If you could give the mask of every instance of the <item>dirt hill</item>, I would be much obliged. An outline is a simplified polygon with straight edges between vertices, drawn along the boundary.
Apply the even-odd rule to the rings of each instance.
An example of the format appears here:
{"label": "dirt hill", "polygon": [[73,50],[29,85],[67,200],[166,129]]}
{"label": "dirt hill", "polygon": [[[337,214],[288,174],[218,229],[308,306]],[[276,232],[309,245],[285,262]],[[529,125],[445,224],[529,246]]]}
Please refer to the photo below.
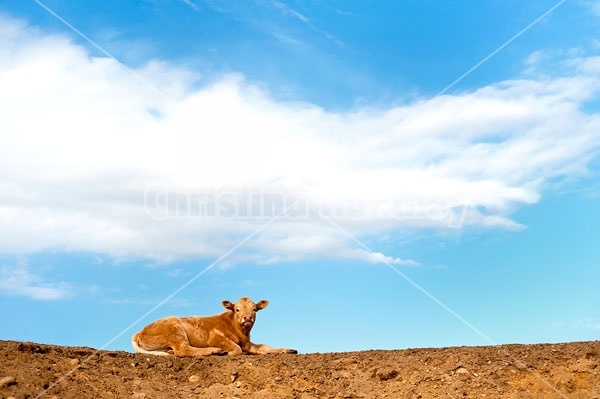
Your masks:
{"label": "dirt hill", "polygon": [[188,358],[158,357],[124,352],[100,351],[85,347],[67,347],[0,340],[0,399],[44,398],[48,399],[117,398],[161,399],[182,398],[272,399],[295,398],[301,399],[318,398],[541,398],[600,399],[600,341],[557,344],[515,345],[383,351],[379,350],[347,353]]}

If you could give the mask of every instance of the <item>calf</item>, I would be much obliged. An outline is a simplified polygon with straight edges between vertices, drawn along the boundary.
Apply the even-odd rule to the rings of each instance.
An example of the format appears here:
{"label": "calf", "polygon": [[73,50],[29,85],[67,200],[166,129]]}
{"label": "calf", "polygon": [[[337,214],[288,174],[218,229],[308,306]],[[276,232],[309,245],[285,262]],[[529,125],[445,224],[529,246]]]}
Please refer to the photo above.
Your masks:
{"label": "calf", "polygon": [[202,317],[168,317],[160,319],[146,326],[132,337],[132,345],[136,352],[157,355],[166,355],[171,354],[181,357],[186,357],[216,355],[225,355],[283,353],[297,353],[297,350],[281,348],[276,349],[266,345],[251,343],[250,338],[250,332],[256,320],[256,311],[266,308],[269,302],[265,300],[255,303],[248,298],[241,298],[234,304],[227,300],[222,301],[222,305],[227,311],[217,315]]}

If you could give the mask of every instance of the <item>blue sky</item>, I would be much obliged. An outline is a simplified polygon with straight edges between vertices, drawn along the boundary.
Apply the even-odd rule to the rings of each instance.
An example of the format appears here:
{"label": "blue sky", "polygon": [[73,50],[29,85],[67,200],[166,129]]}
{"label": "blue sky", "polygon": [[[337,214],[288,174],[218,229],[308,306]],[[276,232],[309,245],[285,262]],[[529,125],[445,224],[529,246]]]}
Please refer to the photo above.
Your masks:
{"label": "blue sky", "polygon": [[252,332],[254,341],[311,352],[591,340],[600,339],[600,159],[600,3],[596,1],[383,1],[368,5],[351,1],[229,1],[171,0],[123,1],[0,0],[0,308],[6,321],[0,324],[0,338],[131,351],[130,336],[150,321],[166,315],[203,315],[221,312],[220,301],[245,296],[271,300]]}

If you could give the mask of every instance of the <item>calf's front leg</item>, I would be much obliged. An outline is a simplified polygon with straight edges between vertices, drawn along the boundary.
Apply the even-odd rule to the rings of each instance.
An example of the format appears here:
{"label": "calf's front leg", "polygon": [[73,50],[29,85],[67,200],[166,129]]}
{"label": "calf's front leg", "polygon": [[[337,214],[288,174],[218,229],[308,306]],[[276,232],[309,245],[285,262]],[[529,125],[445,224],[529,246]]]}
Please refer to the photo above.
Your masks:
{"label": "calf's front leg", "polygon": [[258,355],[265,354],[278,353],[297,354],[298,352],[297,350],[284,348],[273,348],[267,345],[261,344],[256,344],[250,343],[247,348],[246,352],[250,354],[254,354]]}
{"label": "calf's front leg", "polygon": [[209,340],[209,345],[221,347],[223,351],[225,351],[227,355],[231,356],[240,355],[244,352],[240,346],[236,342],[221,335],[215,339],[214,337]]}

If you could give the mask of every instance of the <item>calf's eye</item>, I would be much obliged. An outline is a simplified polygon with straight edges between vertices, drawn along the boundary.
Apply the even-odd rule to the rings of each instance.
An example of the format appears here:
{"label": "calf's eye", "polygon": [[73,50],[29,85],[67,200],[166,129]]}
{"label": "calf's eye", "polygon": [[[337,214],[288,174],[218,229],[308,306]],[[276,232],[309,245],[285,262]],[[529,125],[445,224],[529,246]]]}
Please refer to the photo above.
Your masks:
{"label": "calf's eye", "polygon": [[253,311],[256,312],[257,310],[257,308],[253,308]]}
{"label": "calf's eye", "polygon": [[238,308],[236,308],[236,312],[240,312],[240,309]]}

